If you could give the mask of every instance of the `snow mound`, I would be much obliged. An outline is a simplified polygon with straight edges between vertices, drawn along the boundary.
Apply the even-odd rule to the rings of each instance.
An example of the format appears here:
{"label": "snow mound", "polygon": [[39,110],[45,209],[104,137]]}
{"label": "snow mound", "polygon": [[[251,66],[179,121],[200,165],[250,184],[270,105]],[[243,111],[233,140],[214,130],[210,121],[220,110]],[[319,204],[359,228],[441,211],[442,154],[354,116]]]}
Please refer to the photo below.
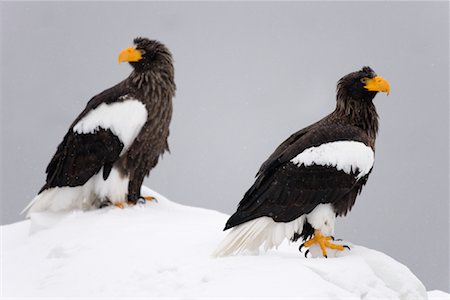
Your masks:
{"label": "snow mound", "polygon": [[[225,235],[222,229],[228,216],[215,211],[179,205],[144,187],[143,194],[155,196],[159,201],[144,205],[121,209],[114,207],[86,212],[77,211],[59,215],[33,214],[31,219],[2,227],[2,297],[63,298],[115,298],[136,297],[155,298],[161,297],[182,298],[284,298],[359,299],[427,299],[427,293],[421,282],[403,265],[382,253],[359,246],[353,246],[352,250],[338,258],[305,259],[297,250],[298,245],[283,244],[279,249],[258,255],[244,255],[214,259],[211,254]],[[433,291],[433,296],[449,295]]]}
{"label": "snow mound", "polygon": [[428,299],[431,300],[450,300],[450,294],[446,293],[442,291],[437,290],[433,290],[428,292]]}

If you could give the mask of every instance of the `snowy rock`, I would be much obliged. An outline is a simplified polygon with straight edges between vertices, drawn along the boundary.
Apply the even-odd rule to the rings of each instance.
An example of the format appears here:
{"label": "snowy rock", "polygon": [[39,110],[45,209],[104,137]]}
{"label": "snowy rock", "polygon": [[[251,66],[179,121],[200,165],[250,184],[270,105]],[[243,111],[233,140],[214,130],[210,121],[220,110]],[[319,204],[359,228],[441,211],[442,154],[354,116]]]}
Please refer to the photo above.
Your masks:
{"label": "snowy rock", "polygon": [[[406,267],[385,254],[359,246],[353,246],[352,250],[336,258],[305,259],[298,251],[298,245],[282,244],[279,249],[256,255],[244,255],[213,259],[211,254],[225,235],[222,229],[228,216],[215,211],[183,206],[170,201],[147,188],[143,188],[143,194],[156,196],[158,202],[122,209],[114,207],[86,212],[77,211],[58,216],[42,214],[35,215],[29,220],[2,227],[2,297],[63,298],[109,298],[141,297],[150,298],[166,297],[185,298],[258,298],[385,299],[427,299],[427,293],[423,285]],[[438,291],[433,291],[429,298],[449,295]]]}

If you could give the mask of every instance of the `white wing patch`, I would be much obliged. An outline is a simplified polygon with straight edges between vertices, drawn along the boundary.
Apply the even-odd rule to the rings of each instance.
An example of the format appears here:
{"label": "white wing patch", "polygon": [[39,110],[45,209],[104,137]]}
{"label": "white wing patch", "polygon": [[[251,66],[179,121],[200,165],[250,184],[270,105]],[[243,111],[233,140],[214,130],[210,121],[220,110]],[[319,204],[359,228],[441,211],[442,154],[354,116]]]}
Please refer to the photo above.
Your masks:
{"label": "white wing patch", "polygon": [[303,165],[308,166],[314,165],[331,166],[336,167],[337,170],[341,170],[348,174],[352,172],[359,172],[356,178],[359,179],[369,173],[373,166],[374,160],[374,153],[371,147],[367,146],[363,142],[349,141],[337,141],[323,144],[319,146],[306,149],[291,160],[291,162],[299,166]]}
{"label": "white wing patch", "polygon": [[108,104],[103,103],[91,111],[72,128],[74,132],[81,134],[93,133],[100,128],[109,129],[119,138],[124,145],[124,149],[128,148],[132,143],[147,120],[148,111],[142,102],[135,99],[131,99],[121,102],[117,102]]}

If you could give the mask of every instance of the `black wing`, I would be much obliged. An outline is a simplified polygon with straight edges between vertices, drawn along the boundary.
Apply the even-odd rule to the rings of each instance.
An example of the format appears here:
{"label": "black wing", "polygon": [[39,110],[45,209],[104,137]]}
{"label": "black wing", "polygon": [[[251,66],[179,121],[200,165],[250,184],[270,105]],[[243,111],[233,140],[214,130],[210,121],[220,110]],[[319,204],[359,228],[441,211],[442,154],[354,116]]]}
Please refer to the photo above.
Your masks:
{"label": "black wing", "polygon": [[236,213],[231,216],[226,225],[225,230],[256,218],[264,216],[272,217],[277,222],[288,222],[310,212],[320,203],[333,203],[338,214],[345,214],[354,203],[356,197],[367,180],[368,174],[359,180],[355,178],[356,174],[348,174],[333,167],[313,165],[308,167],[302,165],[301,167],[289,162],[296,156],[304,150],[311,147],[318,146],[324,143],[340,140],[347,140],[358,141],[368,144],[368,137],[361,129],[352,126],[339,124],[331,124],[322,126],[313,127],[289,138],[284,144],[283,150],[280,146],[263,165],[260,170],[257,180],[244,196],[239,205]]}
{"label": "black wing", "polygon": [[276,149],[270,156],[261,166],[257,174],[256,175],[257,177],[275,164],[276,164],[279,159],[283,154],[286,151],[305,134],[309,132],[312,128],[318,125],[322,120],[318,122],[300,130],[293,134],[276,148]]}
{"label": "black wing", "polygon": [[103,177],[106,180],[112,168],[113,163],[117,160],[124,146],[122,142],[110,130],[100,129],[93,133],[83,134],[79,134],[73,131],[73,127],[90,111],[103,103],[109,103],[121,101],[121,97],[129,93],[124,82],[122,82],[117,85],[99,94],[91,99],[81,114],[75,119],[46,169],[47,176],[46,183],[39,192],[49,188],[67,186],[72,187],[79,186],[84,184],[104,166]]}

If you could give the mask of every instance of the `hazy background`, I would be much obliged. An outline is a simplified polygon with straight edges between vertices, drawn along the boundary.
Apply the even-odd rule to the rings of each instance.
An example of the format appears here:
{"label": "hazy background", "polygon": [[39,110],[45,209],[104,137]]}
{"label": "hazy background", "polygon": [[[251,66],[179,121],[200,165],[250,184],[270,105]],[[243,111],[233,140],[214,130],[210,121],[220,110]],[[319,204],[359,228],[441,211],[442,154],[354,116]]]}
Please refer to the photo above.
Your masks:
{"label": "hazy background", "polygon": [[177,202],[232,213],[246,190],[253,182],[257,169],[279,144],[292,133],[324,116],[334,109],[336,80],[366,64],[391,82],[391,95],[380,94],[375,99],[381,120],[374,171],[351,213],[337,222],[336,236],[382,251],[407,265],[425,284],[428,290],[437,288],[449,291],[449,66],[449,4],[445,2],[423,3],[352,2],[332,3],[285,2],[243,3],[172,2],[104,3],[11,3],[1,3],[1,77],[2,224],[6,224],[23,219],[18,214],[44,183],[44,170],[70,124],[91,97],[127,77],[132,68],[126,64],[117,65],[117,57],[120,50],[131,45],[133,38],[140,35],[161,40],[172,50],[175,60],[177,89],[170,139],[171,154],[166,154],[145,184]]}

